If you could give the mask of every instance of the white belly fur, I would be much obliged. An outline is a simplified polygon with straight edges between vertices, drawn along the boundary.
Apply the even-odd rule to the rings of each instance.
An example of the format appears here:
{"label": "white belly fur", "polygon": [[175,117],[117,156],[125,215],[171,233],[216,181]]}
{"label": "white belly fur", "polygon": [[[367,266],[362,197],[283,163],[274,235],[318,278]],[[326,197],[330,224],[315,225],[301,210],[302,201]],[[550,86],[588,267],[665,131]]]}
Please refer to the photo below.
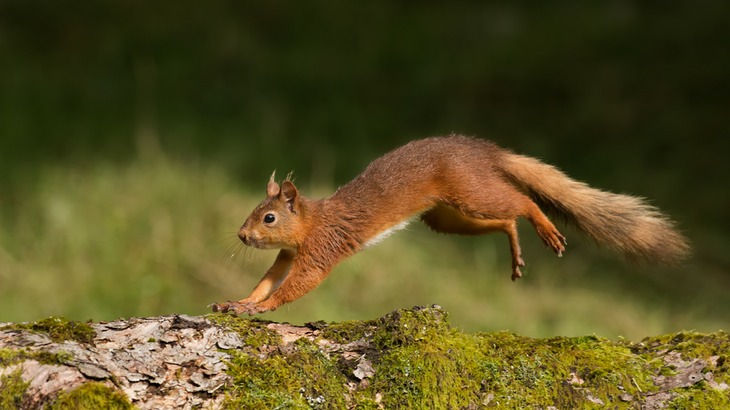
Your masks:
{"label": "white belly fur", "polygon": [[381,232],[370,239],[364,244],[364,248],[366,248],[378,244],[392,234],[396,232],[405,228],[413,219],[407,219]]}

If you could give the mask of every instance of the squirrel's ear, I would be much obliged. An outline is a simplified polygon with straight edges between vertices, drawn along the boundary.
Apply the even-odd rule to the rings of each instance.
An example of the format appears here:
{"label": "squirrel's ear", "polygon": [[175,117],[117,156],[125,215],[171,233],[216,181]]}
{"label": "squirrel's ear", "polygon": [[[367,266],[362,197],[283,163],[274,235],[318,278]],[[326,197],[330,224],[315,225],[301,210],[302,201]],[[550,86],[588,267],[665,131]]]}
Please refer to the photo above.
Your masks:
{"label": "squirrel's ear", "polygon": [[289,180],[285,180],[282,184],[281,189],[279,195],[280,200],[287,202],[289,204],[290,210],[294,211],[294,206],[298,197],[298,193],[297,189],[293,183]]}
{"label": "squirrel's ear", "polygon": [[272,197],[270,196],[275,196],[279,195],[280,191],[280,187],[279,186],[275,181],[275,170],[274,170],[267,185],[267,196]]}

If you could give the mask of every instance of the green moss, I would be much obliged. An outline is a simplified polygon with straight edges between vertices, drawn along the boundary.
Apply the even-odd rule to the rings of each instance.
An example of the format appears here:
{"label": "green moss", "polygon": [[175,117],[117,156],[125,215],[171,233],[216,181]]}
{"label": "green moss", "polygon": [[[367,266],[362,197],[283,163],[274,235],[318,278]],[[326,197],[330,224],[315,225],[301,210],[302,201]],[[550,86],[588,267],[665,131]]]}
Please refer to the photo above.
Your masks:
{"label": "green moss", "polygon": [[655,352],[663,350],[670,352],[675,351],[681,353],[682,357],[686,360],[690,358],[707,358],[711,356],[723,356],[727,357],[730,353],[730,334],[721,331],[708,334],[702,334],[694,332],[683,332],[653,337],[645,338],[640,344],[636,346],[636,350],[640,352]]}
{"label": "green moss", "polygon": [[432,409],[461,408],[480,402],[480,380],[477,363],[470,356],[473,352],[461,343],[466,340],[453,340],[452,343],[444,344],[442,340],[436,340],[434,344],[428,343],[417,343],[400,348],[382,357],[377,366],[372,388],[373,392],[384,392],[383,403],[386,408],[427,408]]}
{"label": "green moss", "polygon": [[71,355],[67,353],[53,353],[45,351],[33,351],[25,349],[18,349],[0,348],[0,367],[4,367],[26,360],[35,360],[43,364],[62,364],[66,363],[71,359]]}
{"label": "green moss", "polygon": [[[616,342],[595,336],[532,339],[507,332],[466,334],[449,326],[447,314],[437,307],[397,311],[375,320],[327,324],[319,323],[309,324],[310,328],[320,331],[319,337],[342,345],[363,339],[367,343],[353,345],[356,353],[335,363],[320,346],[333,346],[301,338],[293,344],[269,350],[265,356],[257,350],[229,351],[233,356],[228,372],[233,378],[225,404],[230,408],[418,408],[441,409],[464,408],[606,408],[624,409],[635,408],[648,394],[659,391],[653,380],[657,375],[673,373],[657,355],[661,350],[679,349],[689,357],[716,357],[705,370],[714,372],[717,381],[721,382],[719,374],[729,373],[728,338],[724,333],[705,335],[685,333],[647,340],[642,344],[633,344],[623,340]],[[715,391],[703,396],[700,384],[673,392],[673,408],[727,408],[727,394]],[[259,345],[277,346],[280,342],[262,323],[226,316],[226,324]],[[361,382],[353,373],[362,357],[371,362],[374,374]],[[634,398],[625,402],[628,395]]]}
{"label": "green moss", "polygon": [[730,398],[727,393],[710,388],[704,388],[697,385],[687,388],[675,390],[678,395],[669,402],[667,408],[672,409],[684,409],[707,410],[726,409],[730,408]]}
{"label": "green moss", "polygon": [[0,367],[5,367],[18,361],[17,357],[19,356],[19,351],[15,349],[0,348]]}
{"label": "green moss", "polygon": [[[374,321],[345,321],[321,326],[321,338],[343,344],[355,341],[371,335],[374,330]],[[310,323],[309,326],[314,325]]]}
{"label": "green moss", "polygon": [[82,343],[92,343],[95,336],[95,332],[91,326],[85,323],[70,321],[61,317],[50,317],[35,322],[15,324],[4,326],[0,330],[29,330],[41,333],[47,334],[52,341],[58,343],[68,340],[73,340]]}
{"label": "green moss", "polygon": [[409,311],[398,311],[379,320],[377,331],[373,328],[373,339],[383,355],[377,359],[375,374],[370,387],[356,395],[372,398],[377,391],[382,394],[382,403],[385,408],[423,408],[442,409],[486,406],[524,408],[555,406],[559,408],[582,408],[601,407],[595,402],[617,403],[618,408],[629,408],[630,404],[621,402],[618,397],[625,393],[635,395],[654,389],[651,377],[654,366],[632,354],[627,345],[618,344],[593,336],[574,338],[532,339],[505,332],[475,335],[466,334],[450,327],[445,313],[439,309],[421,309]]}
{"label": "green moss", "polygon": [[[491,406],[498,407],[529,408],[555,406],[559,408],[599,408],[598,402],[611,403],[618,408],[630,408],[618,398],[623,394],[637,395],[655,389],[651,377],[659,368],[632,353],[628,343],[616,343],[594,336],[539,340],[522,337],[506,332],[470,335],[450,327],[446,313],[439,308],[416,308],[397,311],[372,321],[338,323],[319,327],[322,338],[341,343],[346,343],[365,338],[372,341],[372,350],[367,356],[374,367],[374,375],[358,389],[349,392],[344,386],[348,382],[358,382],[352,375],[358,360],[334,363],[319,351],[316,345],[303,339],[284,349],[286,353],[276,351],[264,359],[247,353],[235,352],[228,372],[235,378],[226,403],[229,407],[272,408],[343,407],[344,403],[331,402],[349,394],[351,404],[359,408],[420,408],[443,409]],[[241,321],[226,319],[247,336],[254,332],[249,321]]]}
{"label": "green moss", "polygon": [[[662,366],[658,373],[665,376],[673,376],[678,373],[677,364],[670,358],[666,364],[664,358],[675,352],[680,354],[681,360],[688,362],[699,358],[707,363],[702,373],[711,373],[716,383],[730,383],[730,335],[723,331],[707,334],[702,334],[694,332],[683,332],[647,338],[634,346],[634,351],[647,358],[651,358]],[[701,381],[691,386],[672,390],[675,396],[671,401],[668,408],[679,409],[707,409],[730,408],[730,394],[727,390],[721,391],[707,386],[708,381]]]}
{"label": "green moss", "polygon": [[20,408],[25,392],[30,384],[22,380],[21,373],[22,373],[21,369],[17,369],[17,370],[9,374],[0,377],[0,409],[15,409]]}
{"label": "green moss", "polygon": [[502,369],[501,374],[491,379],[495,402],[504,405],[532,405],[566,407],[593,407],[599,400],[605,403],[616,403],[620,407],[629,405],[620,401],[619,396],[626,393],[636,395],[654,389],[651,377],[656,369],[649,363],[633,355],[626,345],[593,336],[573,338],[531,339],[503,333],[482,335],[483,346],[491,352],[487,360],[491,361],[493,367]]}
{"label": "green moss", "polygon": [[[730,337],[729,333],[720,331],[708,334],[701,334],[693,332],[683,332],[647,338],[640,343],[633,346],[634,351],[646,357],[653,357],[659,352],[669,353],[678,352],[683,360],[702,359],[709,362],[705,371],[709,371],[716,375],[716,381],[730,383]],[[673,375],[676,371],[671,367],[664,367],[659,371],[664,375]],[[709,360],[712,356],[716,360]]]}
{"label": "green moss", "polygon": [[281,344],[281,336],[275,331],[268,328],[267,325],[272,322],[263,321],[258,319],[247,319],[238,317],[230,314],[216,313],[207,315],[206,316],[207,319],[223,327],[234,331],[240,335],[246,345],[256,348],[264,346],[275,346]]}
{"label": "green moss", "polygon": [[347,408],[343,398],[347,392],[344,384],[346,380],[333,363],[311,342],[306,339],[300,339],[289,348],[286,356],[280,353],[273,354],[264,360],[242,352],[233,352],[233,358],[229,364],[228,373],[233,379],[233,387],[228,390],[224,408],[266,409],[277,408],[281,409],[316,408]]}
{"label": "green moss", "polygon": [[47,407],[50,410],[95,410],[99,409],[122,410],[132,409],[134,408],[128,398],[122,392],[112,388],[102,383],[96,382],[90,382],[84,384],[73,390],[61,393],[56,400]]}
{"label": "green moss", "polygon": [[378,348],[386,349],[419,342],[427,341],[437,336],[451,334],[453,330],[448,323],[448,314],[439,307],[425,308],[416,307],[412,309],[403,309],[392,312],[373,322],[378,331],[373,335],[373,341]]}
{"label": "green moss", "polygon": [[[476,348],[474,336],[465,335],[449,326],[446,313],[438,308],[417,308],[408,310],[398,310],[379,319],[368,323],[374,346],[382,356],[372,358],[375,369],[375,374],[369,387],[356,393],[359,400],[372,403],[377,393],[382,395],[382,405],[386,408],[461,408],[480,401],[479,395],[481,378],[477,376],[478,366],[473,360]],[[363,330],[355,328],[359,333]]]}

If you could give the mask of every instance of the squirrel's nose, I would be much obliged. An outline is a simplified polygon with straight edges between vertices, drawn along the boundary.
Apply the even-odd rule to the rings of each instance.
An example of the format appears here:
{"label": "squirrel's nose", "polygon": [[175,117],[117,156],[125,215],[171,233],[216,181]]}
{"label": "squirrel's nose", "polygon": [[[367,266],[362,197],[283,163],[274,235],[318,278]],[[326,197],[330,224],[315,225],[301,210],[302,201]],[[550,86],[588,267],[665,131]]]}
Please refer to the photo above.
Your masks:
{"label": "squirrel's nose", "polygon": [[246,244],[247,242],[247,238],[246,234],[244,230],[239,230],[238,235],[238,236],[243,243]]}

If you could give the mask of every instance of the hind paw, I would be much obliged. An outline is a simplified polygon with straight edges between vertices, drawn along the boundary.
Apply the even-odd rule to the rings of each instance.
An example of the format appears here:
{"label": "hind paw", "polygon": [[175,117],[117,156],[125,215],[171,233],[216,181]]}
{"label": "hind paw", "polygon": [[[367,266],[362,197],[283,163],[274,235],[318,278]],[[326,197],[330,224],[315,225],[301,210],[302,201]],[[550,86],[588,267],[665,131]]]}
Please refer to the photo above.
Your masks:
{"label": "hind paw", "polygon": [[541,230],[538,232],[541,238],[547,247],[551,248],[559,257],[561,257],[566,248],[567,242],[566,238],[555,228],[548,230]]}
{"label": "hind paw", "polygon": [[522,273],[520,269],[520,267],[524,267],[526,265],[525,264],[522,258],[518,256],[514,261],[513,259],[512,269],[512,273],[511,277],[512,281],[514,281],[522,277]]}

